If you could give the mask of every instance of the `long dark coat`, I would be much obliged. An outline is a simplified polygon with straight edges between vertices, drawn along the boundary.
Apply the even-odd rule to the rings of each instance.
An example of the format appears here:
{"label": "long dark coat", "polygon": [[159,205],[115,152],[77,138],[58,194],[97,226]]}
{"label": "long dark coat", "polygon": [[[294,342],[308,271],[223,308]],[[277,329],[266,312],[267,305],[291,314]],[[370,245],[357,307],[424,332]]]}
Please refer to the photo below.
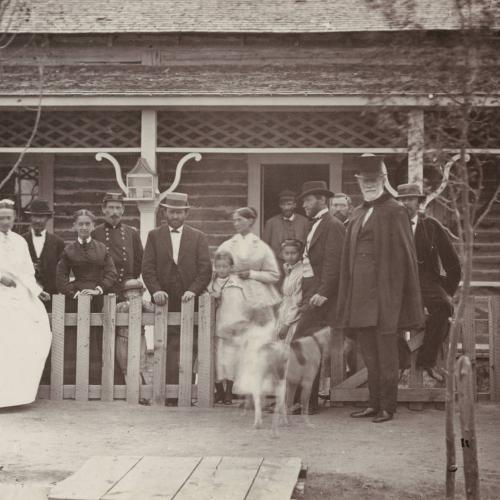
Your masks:
{"label": "long dark coat", "polygon": [[30,231],[22,235],[28,243],[28,247],[35,269],[35,276],[37,281],[43,288],[43,290],[51,295],[57,294],[56,277],[56,273],[57,265],[65,246],[64,241],[59,237],[53,234],[47,232],[45,242],[39,258],[37,257],[33,242],[32,232]]}
{"label": "long dark coat", "polygon": [[[397,331],[416,328],[424,323],[423,307],[421,301],[416,254],[408,213],[404,207],[387,194],[385,194],[373,203],[374,209],[372,214],[374,229],[375,263],[377,274],[378,321],[377,330],[383,334],[389,334]],[[351,308],[355,310],[361,305],[352,300],[352,269],[358,236],[361,225],[360,221],[366,214],[368,206],[364,204],[354,210],[348,227],[343,249],[337,312],[338,320],[343,327],[349,329],[349,320]]]}

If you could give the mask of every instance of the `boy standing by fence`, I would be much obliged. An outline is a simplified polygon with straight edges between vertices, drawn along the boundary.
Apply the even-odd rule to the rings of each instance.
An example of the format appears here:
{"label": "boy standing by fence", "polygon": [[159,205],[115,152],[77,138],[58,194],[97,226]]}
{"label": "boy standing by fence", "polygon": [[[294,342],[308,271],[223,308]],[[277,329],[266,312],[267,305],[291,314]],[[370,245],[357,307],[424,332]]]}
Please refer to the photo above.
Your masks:
{"label": "boy standing by fence", "polygon": [[[128,341],[129,330],[127,326],[117,326],[116,331],[115,352],[118,365],[127,384]],[[116,309],[116,313],[128,313],[130,306],[130,300],[136,297],[142,297],[144,292],[144,287],[141,281],[136,279],[129,279],[122,284],[122,291],[125,301],[118,303]],[[147,369],[146,344],[144,332],[144,326],[141,326],[141,333],[140,356],[140,365],[141,383],[145,385],[152,384],[152,374]],[[155,309],[154,305],[150,302],[142,299],[142,313],[154,313]]]}

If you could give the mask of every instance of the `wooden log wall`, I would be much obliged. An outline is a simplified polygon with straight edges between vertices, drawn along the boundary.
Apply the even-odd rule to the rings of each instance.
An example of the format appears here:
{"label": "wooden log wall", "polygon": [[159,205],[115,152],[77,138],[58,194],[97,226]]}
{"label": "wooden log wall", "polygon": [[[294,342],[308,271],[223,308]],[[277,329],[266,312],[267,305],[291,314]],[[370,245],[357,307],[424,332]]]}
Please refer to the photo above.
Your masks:
{"label": "wooden log wall", "polygon": [[[54,173],[54,231],[67,241],[74,240],[76,236],[72,228],[73,220],[72,216],[75,211],[82,208],[90,209],[99,219],[95,223],[100,223],[102,219],[102,199],[107,191],[120,192],[115,176],[113,167],[108,162],[96,162],[94,154],[72,155],[56,154],[55,158]],[[139,228],[139,214],[135,203],[127,203],[124,221],[129,224]],[[115,155],[125,173],[135,165],[138,155]]]}

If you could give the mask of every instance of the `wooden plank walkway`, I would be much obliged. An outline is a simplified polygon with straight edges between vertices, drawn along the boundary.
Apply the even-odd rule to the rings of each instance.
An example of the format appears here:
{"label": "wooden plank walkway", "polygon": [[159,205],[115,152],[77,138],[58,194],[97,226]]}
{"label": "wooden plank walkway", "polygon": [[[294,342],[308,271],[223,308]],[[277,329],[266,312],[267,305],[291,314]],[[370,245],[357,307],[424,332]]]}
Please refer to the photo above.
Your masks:
{"label": "wooden plank walkway", "polygon": [[213,456],[205,457],[115,456],[97,456],[91,458],[74,474],[57,484],[49,494],[49,500],[164,500],[168,499],[183,500],[290,500],[302,469],[301,459],[294,457],[229,457]]}

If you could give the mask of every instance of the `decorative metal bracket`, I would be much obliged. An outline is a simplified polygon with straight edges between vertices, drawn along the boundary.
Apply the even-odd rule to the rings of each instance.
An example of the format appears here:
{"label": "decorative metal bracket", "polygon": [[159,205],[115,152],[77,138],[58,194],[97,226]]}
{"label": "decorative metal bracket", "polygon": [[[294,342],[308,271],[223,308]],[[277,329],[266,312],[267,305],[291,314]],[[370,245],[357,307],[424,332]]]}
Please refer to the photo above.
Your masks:
{"label": "decorative metal bracket", "polygon": [[[177,165],[174,180],[170,187],[161,193],[155,200],[155,205],[165,198],[166,195],[174,191],[180,182],[183,168],[186,163],[190,160],[193,159],[198,162],[202,159],[202,155],[199,153],[188,153],[181,158]],[[114,167],[115,175],[118,185],[127,197],[128,195],[127,186],[123,180],[121,167],[117,159],[110,154],[104,152],[100,152],[95,155],[96,161],[101,161],[104,159],[108,160],[112,165]]]}

